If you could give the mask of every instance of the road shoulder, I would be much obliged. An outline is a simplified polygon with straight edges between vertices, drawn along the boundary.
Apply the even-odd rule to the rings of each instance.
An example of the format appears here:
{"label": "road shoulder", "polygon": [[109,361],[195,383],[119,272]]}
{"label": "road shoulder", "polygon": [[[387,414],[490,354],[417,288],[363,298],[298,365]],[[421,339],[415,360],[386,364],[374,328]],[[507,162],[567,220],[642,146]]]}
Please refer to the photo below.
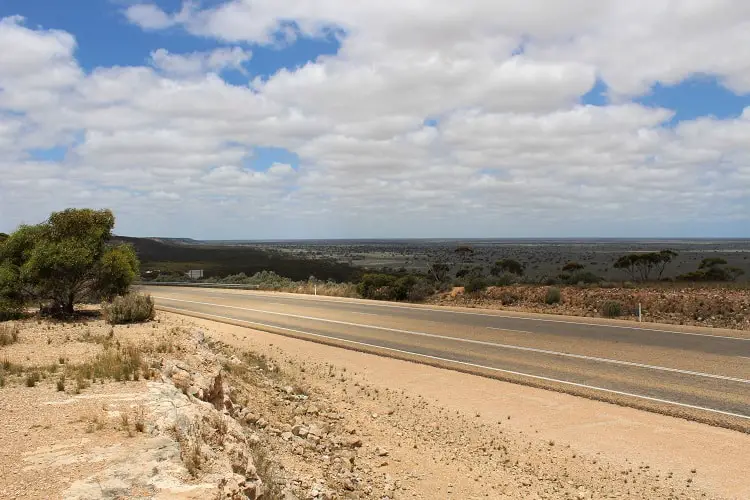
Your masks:
{"label": "road shoulder", "polygon": [[750,483],[745,476],[750,467],[750,435],[675,418],[572,396],[407,362],[365,354],[190,317],[189,322],[204,327],[223,342],[276,356],[284,355],[314,363],[330,363],[360,378],[364,384],[383,392],[395,392],[428,402],[447,411],[472,418],[491,429],[498,427],[535,447],[546,445],[562,449],[589,466],[599,463],[622,471],[622,481],[646,480],[635,476],[645,470],[649,471],[649,481],[662,481],[690,491],[702,490],[713,497],[734,498],[750,498]]}

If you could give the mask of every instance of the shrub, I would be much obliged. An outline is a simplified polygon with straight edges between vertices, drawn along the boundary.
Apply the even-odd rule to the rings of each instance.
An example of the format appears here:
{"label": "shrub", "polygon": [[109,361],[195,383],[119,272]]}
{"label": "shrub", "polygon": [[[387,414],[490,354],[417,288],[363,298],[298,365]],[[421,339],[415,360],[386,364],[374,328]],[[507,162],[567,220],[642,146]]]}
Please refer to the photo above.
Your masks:
{"label": "shrub", "polygon": [[34,372],[28,373],[25,382],[27,387],[35,387],[37,383],[41,380],[41,377],[39,373],[40,372]]}
{"label": "shrub", "polygon": [[589,284],[593,284],[601,282],[604,279],[600,277],[591,272],[587,271],[580,272],[576,272],[570,275],[560,275],[561,280],[567,284],[575,285],[580,283]]}
{"label": "shrub", "polygon": [[0,325],[0,346],[10,345],[18,341],[19,332],[19,328],[15,325]]}
{"label": "shrub", "polygon": [[475,277],[470,280],[466,285],[464,289],[466,293],[475,293],[480,292],[486,288],[487,284],[484,279],[479,277]]}
{"label": "shrub", "polygon": [[432,283],[424,279],[420,279],[415,283],[413,285],[408,292],[408,300],[414,302],[421,302],[423,301],[435,293],[435,289]]}
{"label": "shrub", "polygon": [[515,304],[520,301],[520,297],[515,293],[504,291],[500,296],[500,300],[502,305],[511,305]]}
{"label": "shrub", "polygon": [[385,274],[365,274],[357,286],[357,291],[360,296],[364,298],[371,299],[387,300],[392,293],[390,289],[395,285],[397,277]]}
{"label": "shrub", "polygon": [[0,297],[0,322],[4,321],[15,320],[20,319],[23,315],[23,305],[18,302],[14,301],[6,300]]}
{"label": "shrub", "polygon": [[618,317],[622,315],[622,303],[615,301],[608,301],[604,303],[601,311],[602,315],[609,318]]}
{"label": "shrub", "polygon": [[105,320],[111,325],[142,322],[152,320],[155,315],[154,303],[150,295],[145,295],[137,293],[132,293],[125,296],[117,297],[110,303],[105,305],[103,309]]}
{"label": "shrub", "polygon": [[494,282],[495,286],[508,286],[516,283],[519,281],[518,276],[510,273],[503,273],[498,275]]}
{"label": "shrub", "polygon": [[545,303],[549,305],[556,304],[560,303],[562,298],[560,289],[555,287],[550,287],[547,291],[545,297]]}

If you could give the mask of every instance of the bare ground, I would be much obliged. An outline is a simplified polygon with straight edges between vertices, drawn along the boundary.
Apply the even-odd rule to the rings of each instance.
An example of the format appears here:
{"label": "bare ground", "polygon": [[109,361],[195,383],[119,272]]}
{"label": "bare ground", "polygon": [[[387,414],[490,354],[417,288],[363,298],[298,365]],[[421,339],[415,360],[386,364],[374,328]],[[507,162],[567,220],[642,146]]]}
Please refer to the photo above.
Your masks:
{"label": "bare ground", "polygon": [[[247,445],[253,466],[239,472],[248,481],[262,480],[265,498],[305,499],[342,498],[552,498],[750,498],[750,483],[743,474],[750,466],[750,435],[565,395],[267,334],[247,329],[159,312],[158,321],[146,325],[110,327],[97,319],[77,325],[21,322],[19,342],[0,348],[0,359],[17,368],[5,373],[5,386],[0,389],[0,418],[4,424],[0,442],[0,498],[113,498],[116,492],[127,497],[214,498],[231,490],[220,482],[239,473],[229,449]],[[64,393],[56,387],[61,372],[111,350],[120,350],[137,345],[144,362],[140,379],[117,382],[104,377],[80,389],[73,378],[66,379]],[[165,402],[188,405],[209,421],[198,465],[184,452],[194,444],[169,431],[161,410]],[[124,465],[138,466],[132,457],[160,467],[147,467],[149,481],[121,475]],[[36,371],[46,376],[33,387],[26,387],[28,374]],[[217,373],[221,373],[221,398],[213,394]],[[139,417],[144,420],[141,432],[134,427]],[[235,425],[241,435],[230,439]],[[131,415],[127,426],[121,415]]]}

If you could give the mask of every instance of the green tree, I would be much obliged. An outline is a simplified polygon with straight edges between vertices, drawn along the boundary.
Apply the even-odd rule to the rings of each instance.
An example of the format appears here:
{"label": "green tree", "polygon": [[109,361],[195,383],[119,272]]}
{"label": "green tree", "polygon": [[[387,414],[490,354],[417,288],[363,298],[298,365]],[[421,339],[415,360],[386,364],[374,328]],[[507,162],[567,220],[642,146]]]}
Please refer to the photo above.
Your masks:
{"label": "green tree", "polygon": [[689,273],[683,274],[677,277],[678,280],[687,281],[706,281],[713,282],[734,281],[740,276],[744,274],[743,270],[737,267],[727,266],[727,261],[722,258],[712,257],[714,258],[704,258],[701,262],[697,270]]}
{"label": "green tree", "polygon": [[138,274],[138,260],[131,246],[108,246],[115,220],[110,210],[70,209],[59,212],[52,213],[46,222],[33,226],[22,226],[7,239],[0,248],[0,265],[4,270],[2,280],[13,283],[12,289],[20,291],[25,300],[49,301],[55,311],[73,313],[75,303],[85,299],[111,298],[125,292]]}
{"label": "green tree", "polygon": [[433,277],[436,282],[441,282],[445,280],[450,270],[450,266],[446,263],[439,262],[435,262],[428,265],[428,271],[429,275]]}
{"label": "green tree", "polygon": [[657,262],[658,274],[658,278],[661,279],[666,267],[672,260],[678,256],[677,252],[667,249],[659,251],[659,257]]}
{"label": "green tree", "polygon": [[491,270],[491,275],[497,276],[503,273],[507,273],[514,274],[521,277],[524,273],[524,265],[517,261],[513,259],[503,259],[497,261]]}
{"label": "green tree", "polygon": [[630,276],[633,281],[637,280],[636,279],[636,275],[638,259],[639,258],[638,254],[628,254],[618,258],[613,265],[614,268],[623,270],[627,272]]}
{"label": "green tree", "polygon": [[627,271],[633,281],[639,280],[648,282],[654,269],[658,269],[659,277],[660,279],[666,267],[678,254],[670,250],[663,250],[659,252],[638,253],[623,255],[614,263],[613,268],[620,269]]}

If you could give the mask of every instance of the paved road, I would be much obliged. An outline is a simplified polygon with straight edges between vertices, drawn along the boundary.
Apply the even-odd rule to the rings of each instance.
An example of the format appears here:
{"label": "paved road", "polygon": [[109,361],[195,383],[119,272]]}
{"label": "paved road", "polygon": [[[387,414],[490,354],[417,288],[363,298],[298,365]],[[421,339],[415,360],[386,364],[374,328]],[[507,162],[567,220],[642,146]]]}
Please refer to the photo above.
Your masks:
{"label": "paved road", "polygon": [[142,287],[154,296],[159,307],[176,312],[236,323],[268,331],[474,372],[679,415],[750,431],[750,337],[723,336],[707,329],[690,332],[677,331],[664,325],[628,326],[563,319],[552,316],[541,317],[503,312],[416,307],[408,305],[245,291],[167,287]]}

